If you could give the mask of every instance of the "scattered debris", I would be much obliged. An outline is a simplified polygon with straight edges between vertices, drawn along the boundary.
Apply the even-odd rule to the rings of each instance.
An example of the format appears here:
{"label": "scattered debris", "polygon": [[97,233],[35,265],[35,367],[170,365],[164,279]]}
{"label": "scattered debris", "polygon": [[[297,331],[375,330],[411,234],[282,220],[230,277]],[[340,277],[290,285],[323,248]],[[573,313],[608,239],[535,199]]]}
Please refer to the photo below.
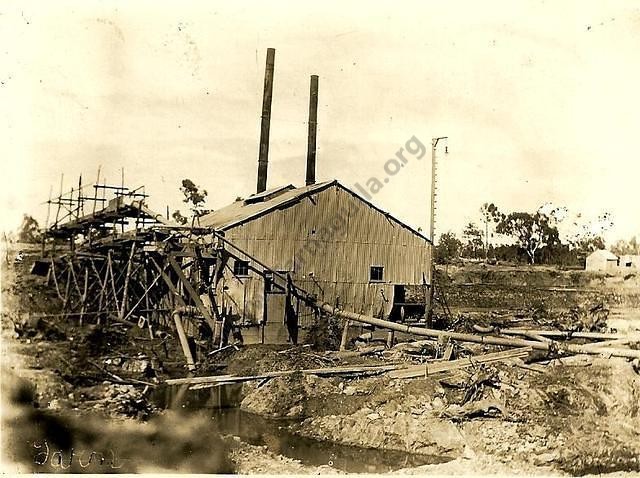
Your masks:
{"label": "scattered debris", "polygon": [[503,415],[504,406],[503,405],[491,400],[480,400],[482,401],[469,402],[462,405],[451,404],[446,409],[441,412],[440,417],[447,418],[456,421],[478,417],[494,418]]}
{"label": "scattered debris", "polygon": [[23,313],[19,320],[13,322],[14,327],[14,331],[19,338],[38,339],[50,340],[54,341],[61,340],[65,340],[67,337],[61,328],[51,321],[37,315],[33,315],[28,313]]}
{"label": "scattered debris", "polygon": [[388,374],[390,378],[408,378],[427,377],[431,375],[443,372],[453,371],[462,368],[471,367],[475,367],[481,364],[503,361],[515,358],[520,358],[528,356],[532,350],[530,347],[523,348],[465,358],[444,362],[430,362],[423,365],[412,366],[392,371]]}

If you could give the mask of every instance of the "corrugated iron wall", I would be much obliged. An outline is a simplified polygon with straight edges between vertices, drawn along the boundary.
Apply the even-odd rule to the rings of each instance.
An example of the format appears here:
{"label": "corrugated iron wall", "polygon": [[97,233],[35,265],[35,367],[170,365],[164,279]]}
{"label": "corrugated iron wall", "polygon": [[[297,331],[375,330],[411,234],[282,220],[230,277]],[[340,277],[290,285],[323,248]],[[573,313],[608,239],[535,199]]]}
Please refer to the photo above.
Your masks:
{"label": "corrugated iron wall", "polygon": [[[337,299],[343,308],[360,313],[376,315],[389,313],[393,302],[393,284],[422,284],[423,273],[430,283],[430,246],[425,240],[342,189],[334,186],[285,209],[278,210],[227,231],[224,235],[239,247],[276,270],[291,272],[295,282],[327,302],[335,303]],[[253,322],[262,318],[263,282],[256,277],[237,280],[227,273],[227,294],[234,303],[243,305],[239,312]],[[369,277],[371,265],[384,266],[384,282],[370,282]],[[279,319],[270,317],[269,322]]]}

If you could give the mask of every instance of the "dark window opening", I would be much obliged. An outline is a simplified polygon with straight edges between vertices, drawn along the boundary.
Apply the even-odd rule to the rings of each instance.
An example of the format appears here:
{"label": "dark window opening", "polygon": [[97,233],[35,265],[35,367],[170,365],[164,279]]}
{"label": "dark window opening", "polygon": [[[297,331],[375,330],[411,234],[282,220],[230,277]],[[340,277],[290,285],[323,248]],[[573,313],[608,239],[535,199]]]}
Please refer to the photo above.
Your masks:
{"label": "dark window opening", "polygon": [[378,282],[383,281],[384,266],[371,266],[370,269],[370,279],[368,279],[372,282]]}
{"label": "dark window opening", "polygon": [[278,270],[279,277],[269,271],[265,272],[265,285],[267,293],[278,294],[282,294],[286,293],[286,283],[280,276],[286,277],[289,271],[282,270]]}
{"label": "dark window opening", "polygon": [[245,277],[249,275],[249,261],[235,260],[234,265],[233,272],[235,276],[245,276]]}

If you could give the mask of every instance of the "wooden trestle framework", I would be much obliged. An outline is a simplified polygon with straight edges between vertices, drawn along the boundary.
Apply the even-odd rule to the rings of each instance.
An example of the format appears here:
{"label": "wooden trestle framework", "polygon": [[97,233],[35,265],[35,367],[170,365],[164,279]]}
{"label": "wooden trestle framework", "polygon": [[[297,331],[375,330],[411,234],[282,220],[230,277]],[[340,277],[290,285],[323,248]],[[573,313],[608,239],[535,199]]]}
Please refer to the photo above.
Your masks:
{"label": "wooden trestle framework", "polygon": [[[176,225],[145,207],[145,193],[117,186],[95,185],[96,191],[112,191],[114,198],[83,197],[81,189],[48,201],[58,207],[55,222],[46,229],[42,246],[42,259],[36,262],[32,272],[47,276],[47,281],[55,290],[62,303],[62,316],[85,324],[90,323],[102,325],[119,322],[148,328],[151,338],[158,329],[174,329],[178,334],[189,368],[193,369],[193,359],[183,340],[187,334],[196,339],[203,351],[226,344],[232,324],[225,305],[224,287],[217,287],[231,258],[250,262],[250,268],[270,284],[313,304],[314,298],[292,284],[291,280],[275,271],[235,246],[213,229]],[[94,201],[91,213],[83,214],[86,201]],[[96,211],[95,200],[103,204]]]}

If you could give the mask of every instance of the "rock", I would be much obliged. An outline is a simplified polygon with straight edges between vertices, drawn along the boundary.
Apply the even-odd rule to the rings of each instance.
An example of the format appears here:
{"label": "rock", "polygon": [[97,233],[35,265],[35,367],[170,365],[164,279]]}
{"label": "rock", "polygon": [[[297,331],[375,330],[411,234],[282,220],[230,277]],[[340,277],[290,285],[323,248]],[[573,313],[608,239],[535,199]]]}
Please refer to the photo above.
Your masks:
{"label": "rock", "polygon": [[465,445],[463,450],[462,457],[464,459],[472,460],[476,458],[476,454],[470,446],[466,445]]}
{"label": "rock", "polygon": [[342,392],[343,393],[348,396],[352,396],[357,394],[358,391],[356,387],[351,385],[350,385],[346,387],[345,386]]}
{"label": "rock", "polygon": [[375,413],[371,413],[366,416],[367,418],[368,419],[374,421],[372,420],[376,420],[380,418],[380,414],[373,412]]}
{"label": "rock", "polygon": [[555,453],[543,453],[536,456],[535,456],[533,461],[536,466],[539,466],[551,463],[552,462],[557,458]]}
{"label": "rock", "polygon": [[434,409],[438,409],[444,407],[445,405],[444,401],[439,397],[435,397],[431,404]]}
{"label": "rock", "polygon": [[285,415],[288,417],[297,417],[301,415],[303,411],[303,406],[299,404],[291,408],[287,414]]}

